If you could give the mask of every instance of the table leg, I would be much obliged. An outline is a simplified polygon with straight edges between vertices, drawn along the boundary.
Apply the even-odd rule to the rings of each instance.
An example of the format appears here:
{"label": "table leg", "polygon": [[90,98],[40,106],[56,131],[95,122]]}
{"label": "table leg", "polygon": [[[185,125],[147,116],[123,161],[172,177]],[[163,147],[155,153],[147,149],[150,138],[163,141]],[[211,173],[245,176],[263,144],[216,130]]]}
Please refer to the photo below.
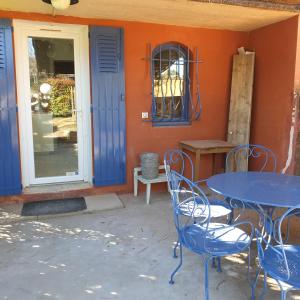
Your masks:
{"label": "table leg", "polygon": [[214,152],[212,155],[212,173],[213,175],[217,174],[216,163],[216,155]]}
{"label": "table leg", "polygon": [[200,164],[200,151],[196,151],[195,165],[194,172],[194,182],[199,180]]}

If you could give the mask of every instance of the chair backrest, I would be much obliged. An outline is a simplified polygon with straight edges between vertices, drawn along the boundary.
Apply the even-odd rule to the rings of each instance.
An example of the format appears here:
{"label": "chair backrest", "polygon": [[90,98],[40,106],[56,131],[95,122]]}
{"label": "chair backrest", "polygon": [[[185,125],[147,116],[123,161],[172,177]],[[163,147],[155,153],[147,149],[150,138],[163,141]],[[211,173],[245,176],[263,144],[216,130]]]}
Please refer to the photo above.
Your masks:
{"label": "chair backrest", "polygon": [[207,228],[210,221],[210,207],[209,202],[204,192],[196,185],[191,181],[182,175],[172,169],[170,172],[170,190],[172,198],[172,204],[173,208],[175,225],[179,235],[180,235],[183,227],[197,223],[197,224],[201,224],[202,228]]}
{"label": "chair backrest", "polygon": [[[239,231],[235,235],[234,230],[239,226],[246,226],[251,228],[251,236],[252,238],[253,225],[248,222],[241,222],[229,225],[225,219],[223,224],[219,218],[215,224],[214,219],[211,213],[212,208],[204,192],[197,185],[175,171],[170,170],[170,174],[172,187],[171,191],[175,225],[177,230],[180,243],[194,252],[199,253],[213,254],[217,251],[219,254],[226,255],[230,253],[226,244],[226,240],[229,244],[236,243],[238,248],[239,246],[242,252],[245,249],[251,241],[251,239],[245,231]],[[229,237],[229,241],[225,239]]]}
{"label": "chair backrest", "polygon": [[226,172],[243,171],[248,171],[248,165],[249,159],[255,159],[255,169],[260,172],[265,171],[269,171],[274,172],[276,171],[277,163],[275,154],[269,149],[261,145],[251,144],[247,144],[243,145],[240,145],[234,148],[229,152],[226,157]]}
{"label": "chair backrest", "polygon": [[[285,281],[289,280],[291,272],[290,271],[290,267],[286,256],[284,244],[284,240],[282,237],[282,225],[285,219],[290,218],[294,215],[296,215],[300,208],[300,204],[299,206],[292,208],[288,209],[282,216],[274,221],[268,216],[264,217],[268,219],[267,223],[273,224],[271,234],[269,231],[270,237],[263,237],[261,232],[256,229],[257,244],[259,261],[262,268],[266,268],[265,257],[265,252],[268,251],[269,253],[272,252],[272,263],[268,264],[267,268],[270,268],[270,265],[277,269],[276,273],[272,273],[272,270],[268,270],[274,279]],[[300,261],[291,262],[291,267],[295,267],[300,265]],[[289,247],[293,247],[290,244]],[[295,259],[297,256],[295,254]]]}
{"label": "chair backrest", "polygon": [[190,173],[190,177],[192,181],[193,180],[194,174],[194,169],[192,160],[188,154],[178,149],[170,149],[172,150],[167,150],[164,155],[164,164],[167,177],[168,181],[169,191],[171,188],[170,171],[175,171],[179,174],[183,176],[188,172]]}

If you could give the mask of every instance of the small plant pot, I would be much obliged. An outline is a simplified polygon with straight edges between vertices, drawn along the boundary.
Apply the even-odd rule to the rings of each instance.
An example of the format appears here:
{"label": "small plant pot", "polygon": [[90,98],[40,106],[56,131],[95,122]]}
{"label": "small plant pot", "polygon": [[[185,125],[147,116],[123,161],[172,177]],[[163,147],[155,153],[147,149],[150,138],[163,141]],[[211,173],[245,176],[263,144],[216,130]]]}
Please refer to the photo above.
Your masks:
{"label": "small plant pot", "polygon": [[142,153],[140,156],[142,172],[142,177],[149,180],[157,178],[159,173],[159,155],[158,153],[154,153],[148,152],[146,153]]}

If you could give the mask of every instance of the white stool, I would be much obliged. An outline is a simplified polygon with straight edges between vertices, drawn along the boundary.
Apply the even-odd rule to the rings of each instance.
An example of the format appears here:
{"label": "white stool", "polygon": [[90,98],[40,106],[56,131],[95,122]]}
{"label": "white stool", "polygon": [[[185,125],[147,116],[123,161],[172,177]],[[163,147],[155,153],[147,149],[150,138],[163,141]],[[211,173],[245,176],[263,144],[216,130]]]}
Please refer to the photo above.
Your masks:
{"label": "white stool", "polygon": [[[146,203],[149,204],[150,202],[151,185],[152,183],[156,183],[167,182],[167,177],[165,172],[164,165],[160,165],[159,168],[159,174],[157,178],[153,179],[146,179],[142,177],[141,172],[141,167],[135,167],[134,170],[134,196],[136,197],[138,193],[138,181],[143,182],[141,183],[146,184]],[[162,173],[160,170],[164,170],[163,171]]]}

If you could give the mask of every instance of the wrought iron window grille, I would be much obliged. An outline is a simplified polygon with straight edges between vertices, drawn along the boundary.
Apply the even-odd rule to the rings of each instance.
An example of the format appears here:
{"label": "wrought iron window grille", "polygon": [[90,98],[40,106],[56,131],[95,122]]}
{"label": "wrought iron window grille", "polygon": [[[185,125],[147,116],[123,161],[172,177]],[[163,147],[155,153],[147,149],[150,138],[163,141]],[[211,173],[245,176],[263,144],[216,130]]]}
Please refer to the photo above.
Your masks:
{"label": "wrought iron window grille", "polygon": [[[193,52],[187,47],[177,43],[167,43],[158,46],[152,50],[151,44],[148,44],[147,49],[148,54],[146,58],[146,67],[148,71],[150,66],[151,84],[152,82],[151,93],[152,98],[151,111],[149,121],[157,125],[166,125],[187,124],[200,119],[202,111],[202,106],[200,94],[200,90],[199,73],[200,65],[203,61],[199,59],[198,50],[196,47]],[[195,57],[194,61],[191,57]]]}

